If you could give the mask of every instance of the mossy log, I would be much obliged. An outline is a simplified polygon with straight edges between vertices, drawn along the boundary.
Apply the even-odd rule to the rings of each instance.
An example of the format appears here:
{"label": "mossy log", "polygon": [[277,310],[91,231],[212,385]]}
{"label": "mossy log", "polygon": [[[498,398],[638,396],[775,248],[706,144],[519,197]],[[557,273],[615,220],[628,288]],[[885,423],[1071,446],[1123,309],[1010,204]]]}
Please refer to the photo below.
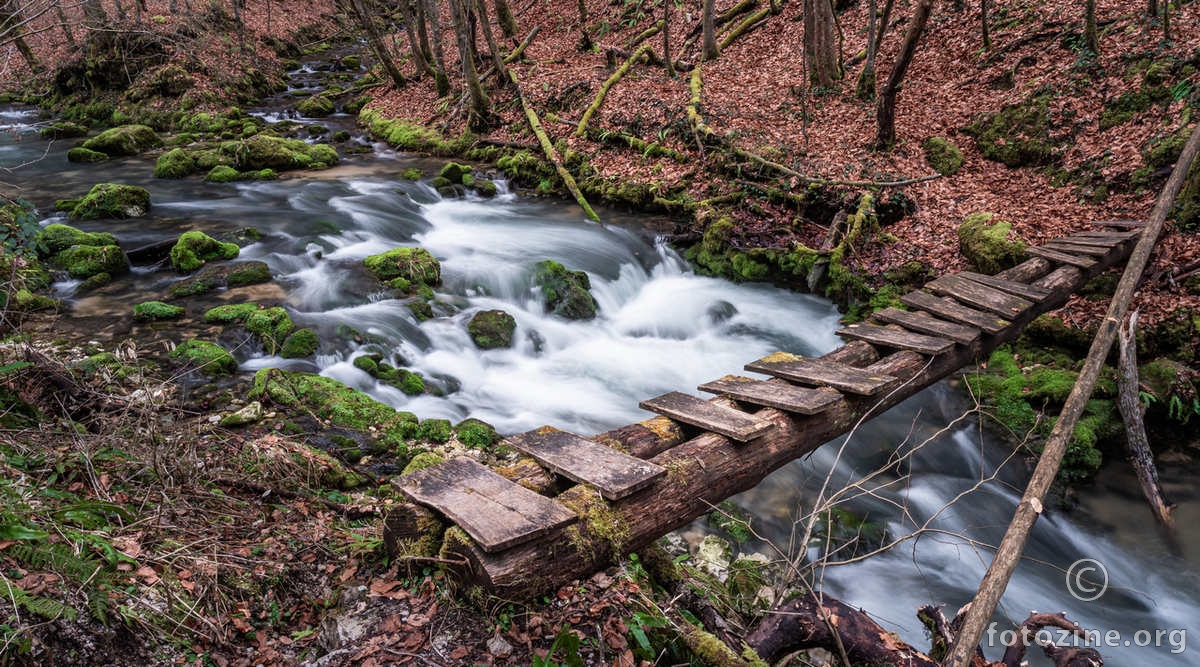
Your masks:
{"label": "mossy log", "polygon": [[609,90],[627,74],[632,67],[649,49],[649,45],[643,44],[626,60],[603,82],[592,103],[585,111],[575,131],[575,136],[580,137],[586,136],[587,127],[590,120],[602,104]]}
{"label": "mossy log", "polygon": [[661,19],[653,25],[637,35],[628,43],[627,48],[628,50],[632,50],[639,45],[660,32],[663,27],[663,22]]}
{"label": "mossy log", "polygon": [[574,178],[564,166],[560,157],[541,124],[536,113],[522,92],[517,76],[513,71],[509,70],[509,77],[531,128],[537,137],[545,155],[552,164],[568,190],[574,197],[584,211],[586,216],[593,221],[600,222],[599,217],[592,208],[580,190]]}
{"label": "mossy log", "polygon": [[722,39],[719,45],[720,50],[726,49],[732,42],[756,28],[772,14],[772,8],[769,6],[747,17],[731,29]]}

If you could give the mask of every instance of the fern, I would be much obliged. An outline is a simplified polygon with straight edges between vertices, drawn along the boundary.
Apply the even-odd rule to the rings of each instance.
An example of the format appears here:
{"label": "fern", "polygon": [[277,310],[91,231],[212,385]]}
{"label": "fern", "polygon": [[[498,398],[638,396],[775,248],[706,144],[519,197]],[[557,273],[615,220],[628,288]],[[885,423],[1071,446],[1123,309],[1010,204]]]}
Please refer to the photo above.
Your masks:
{"label": "fern", "polygon": [[65,618],[73,621],[77,615],[77,610],[59,601],[52,598],[31,595],[26,591],[11,584],[6,580],[0,579],[0,596],[11,604],[13,602],[30,612],[48,620],[54,620],[58,618]]}

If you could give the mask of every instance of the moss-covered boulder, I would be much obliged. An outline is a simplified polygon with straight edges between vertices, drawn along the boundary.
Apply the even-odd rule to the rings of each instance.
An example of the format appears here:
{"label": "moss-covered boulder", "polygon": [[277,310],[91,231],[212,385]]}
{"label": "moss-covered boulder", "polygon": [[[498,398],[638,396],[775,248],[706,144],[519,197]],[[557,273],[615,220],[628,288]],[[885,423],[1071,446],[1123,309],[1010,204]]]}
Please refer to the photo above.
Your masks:
{"label": "moss-covered boulder", "polygon": [[205,312],[204,317],[205,321],[212,324],[222,324],[239,323],[244,322],[249,315],[259,310],[259,304],[254,302],[230,304],[215,307]]}
{"label": "moss-covered boulder", "polygon": [[989,114],[963,130],[974,137],[978,148],[986,159],[1001,162],[1010,167],[1039,166],[1054,163],[1059,159],[1060,149],[1070,139],[1064,134],[1055,132],[1050,106],[1051,94],[1043,94],[1031,98],[1018,104],[1006,106],[997,112]]}
{"label": "moss-covered boulder", "polygon": [[450,422],[445,419],[426,419],[421,422],[417,431],[417,437],[421,439],[436,443],[443,443],[449,441],[452,435],[452,427]]}
{"label": "moss-covered boulder", "polygon": [[401,247],[379,254],[366,257],[363,262],[368,272],[381,282],[390,283],[400,279],[410,284],[421,283],[428,285],[437,285],[441,283],[440,264],[427,250],[417,247]]}
{"label": "moss-covered boulder", "polygon": [[86,232],[70,226],[57,223],[45,227],[35,238],[34,245],[38,254],[41,258],[51,257],[73,246],[111,246],[118,245],[118,241],[114,235],[102,232]]}
{"label": "moss-covered boulder", "polygon": [[1011,267],[1023,261],[1023,254],[1027,244],[1018,238],[1010,237],[1011,223],[1002,221],[992,222],[995,216],[990,213],[976,213],[967,217],[958,230],[958,234],[960,250],[970,263],[983,273],[990,275]]}
{"label": "moss-covered boulder", "polygon": [[275,354],[279,352],[287,338],[295,329],[294,324],[286,311],[280,306],[250,312],[243,322],[244,327],[256,336],[262,343],[268,354]]}
{"label": "moss-covered boulder", "polygon": [[66,269],[73,278],[84,280],[100,274],[109,274],[110,278],[115,275],[126,273],[130,268],[125,254],[120,247],[115,245],[101,246],[77,245],[60,252],[51,259],[53,263]]}
{"label": "moss-covered boulder", "polygon": [[421,169],[414,167],[403,169],[402,178],[412,181],[418,181],[423,177],[423,173]]}
{"label": "moss-covered boulder", "polygon": [[474,418],[468,418],[455,426],[457,439],[466,447],[476,449],[489,449],[500,441],[501,437],[490,424]]}
{"label": "moss-covered boulder", "polygon": [[472,170],[471,166],[454,162],[450,162],[443,166],[439,173],[439,176],[446,179],[449,183],[456,184],[463,184],[464,176],[471,174]]}
{"label": "moss-covered boulder", "polygon": [[182,234],[170,252],[171,263],[175,270],[182,272],[190,272],[200,268],[208,261],[233,259],[241,252],[235,243],[223,243],[199,231],[190,231]]}
{"label": "moss-covered boulder", "polygon": [[214,343],[202,340],[192,339],[181,344],[170,353],[170,357],[213,376],[230,375],[237,371],[237,361],[230,353],[220,346]]}
{"label": "moss-covered boulder", "polygon": [[488,310],[476,313],[468,323],[467,328],[472,340],[478,348],[486,350],[491,349],[511,347],[516,324],[514,317],[502,310]]}
{"label": "moss-covered boulder", "polygon": [[83,163],[95,163],[105,161],[109,159],[107,155],[98,151],[91,150],[83,147],[75,147],[68,150],[67,156],[68,162]]}
{"label": "moss-covered boulder", "polygon": [[66,121],[58,121],[40,130],[40,136],[44,139],[59,139],[83,137],[87,135],[88,131],[86,127],[77,123]]}
{"label": "moss-covered boulder", "polygon": [[147,301],[136,304],[133,308],[133,315],[135,320],[150,321],[176,319],[184,315],[185,309],[181,307],[164,303],[160,301]]}
{"label": "moss-covered boulder", "polygon": [[248,397],[253,400],[269,399],[275,405],[304,409],[335,425],[360,431],[366,431],[373,426],[385,434],[395,429],[407,434],[412,428],[406,425],[405,414],[331,378],[313,374],[269,368],[261,370],[255,375],[253,385]]}
{"label": "moss-covered boulder", "polygon": [[963,165],[964,159],[962,152],[954,143],[944,137],[930,137],[922,144],[926,158],[932,168],[943,176],[951,176],[958,172]]}
{"label": "moss-covered boulder", "polygon": [[353,71],[361,68],[361,60],[359,56],[351,54],[342,57],[339,63],[341,69]]}
{"label": "moss-covered boulder", "polygon": [[444,462],[444,458],[439,454],[432,452],[422,452],[415,455],[404,468],[401,474],[406,475]]}
{"label": "moss-covered boulder", "polygon": [[297,110],[302,116],[312,118],[325,117],[331,115],[335,109],[335,103],[327,96],[318,94],[305,99],[296,105]]}
{"label": "moss-covered boulder", "polygon": [[332,166],[338,162],[337,150],[327,144],[309,144],[301,140],[287,139],[260,134],[244,140],[227,142],[221,146],[221,153],[233,160],[234,167],[241,171],[257,171],[268,168],[278,171],[293,169],[320,169]]}
{"label": "moss-covered boulder", "polygon": [[535,265],[534,285],[540,288],[547,312],[569,319],[580,320],[589,320],[596,316],[598,306],[590,291],[590,280],[584,271],[569,271],[561,264],[552,260],[546,260]]}
{"label": "moss-covered boulder", "polygon": [[110,218],[120,219],[141,217],[147,214],[151,205],[149,192],[142,187],[110,183],[101,183],[94,186],[80,201],[70,215],[71,219],[88,220]]}
{"label": "moss-covered boulder", "polygon": [[228,287],[236,287],[270,282],[273,278],[267,263],[260,261],[248,261],[229,266],[226,276],[226,283]]}
{"label": "moss-covered boulder", "polygon": [[318,347],[319,341],[315,333],[310,328],[304,328],[295,331],[287,337],[282,346],[280,354],[283,358],[302,358],[312,356]]}
{"label": "moss-covered boulder", "polygon": [[162,141],[151,127],[144,125],[123,125],[105,131],[85,142],[82,147],[105,154],[112,157],[120,156],[135,155],[154,147],[161,145]]}
{"label": "moss-covered boulder", "polygon": [[154,173],[156,178],[178,179],[183,178],[195,172],[197,168],[195,160],[189,152],[181,148],[175,148],[160,156],[156,162]]}
{"label": "moss-covered boulder", "polygon": [[216,165],[206,175],[204,180],[209,182],[222,183],[232,182],[242,180],[241,173],[231,166],[225,165]]}

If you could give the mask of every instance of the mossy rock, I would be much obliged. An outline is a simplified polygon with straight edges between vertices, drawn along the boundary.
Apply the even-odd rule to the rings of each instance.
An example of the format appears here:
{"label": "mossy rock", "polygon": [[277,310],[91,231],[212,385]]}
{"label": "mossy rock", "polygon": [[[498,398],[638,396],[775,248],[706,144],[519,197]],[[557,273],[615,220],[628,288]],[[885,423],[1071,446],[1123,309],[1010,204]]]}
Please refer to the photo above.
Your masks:
{"label": "mossy rock", "polygon": [[1178,228],[1189,231],[1200,229],[1200,160],[1192,164],[1186,179],[1175,201],[1175,218]]}
{"label": "mossy rock", "polygon": [[338,143],[343,143],[350,140],[351,136],[350,132],[343,130],[335,132],[331,135],[331,141]]}
{"label": "mossy rock", "polygon": [[457,438],[465,447],[476,449],[489,449],[494,445],[500,442],[501,438],[490,424],[474,418],[468,418],[455,426]]}
{"label": "mossy rock", "polygon": [[498,193],[498,187],[492,180],[484,179],[476,179],[474,187],[475,191],[480,195],[484,197],[489,198],[496,196]]}
{"label": "mossy rock", "polygon": [[21,287],[11,292],[6,291],[0,292],[0,308],[13,308],[22,312],[33,312],[45,310],[56,310],[61,306],[61,302],[51,297],[35,294],[25,287]]}
{"label": "mossy rock", "polygon": [[277,405],[298,408],[309,411],[323,419],[327,419],[335,425],[366,432],[373,425],[385,431],[395,428],[403,429],[404,413],[399,413],[393,408],[376,400],[333,379],[311,373],[293,372],[270,368],[257,372],[248,398],[255,400],[267,398]]}
{"label": "mossy rock", "polygon": [[489,310],[476,313],[468,323],[467,328],[469,335],[477,347],[484,350],[511,347],[516,324],[514,317],[502,310]]}
{"label": "mossy rock", "polygon": [[326,117],[332,114],[335,109],[335,104],[329,97],[318,94],[301,101],[296,107],[298,112],[303,116],[311,118]]}
{"label": "mossy rock", "polygon": [[234,374],[237,370],[237,361],[230,353],[220,346],[211,342],[193,339],[183,343],[170,353],[171,358],[186,362],[190,366],[196,368],[214,376]]}
{"label": "mossy rock", "polygon": [[81,198],[67,198],[65,199],[60,199],[55,201],[54,207],[56,211],[69,213],[74,210],[81,200]]}
{"label": "mossy rock", "polygon": [[464,177],[470,174],[472,170],[471,166],[454,162],[450,162],[443,166],[439,172],[439,176],[454,184],[464,184]]}
{"label": "mossy rock", "polygon": [[255,335],[263,344],[268,354],[275,354],[281,350],[283,344],[295,328],[290,316],[282,307],[273,307],[249,313],[243,322],[246,329]]}
{"label": "mossy rock", "polygon": [[268,168],[278,171],[293,169],[318,169],[330,167],[338,162],[337,150],[326,144],[309,144],[303,141],[258,134],[248,139],[237,141],[227,142],[221,146],[221,153],[233,161],[233,166],[242,171],[257,171]]}
{"label": "mossy rock", "polygon": [[111,128],[86,141],[81,147],[102,153],[112,157],[121,156],[135,155],[162,144],[161,140],[157,134],[150,126],[133,124]]}
{"label": "mossy rock", "polygon": [[199,231],[190,231],[182,234],[170,252],[171,263],[174,269],[181,272],[190,272],[200,268],[208,261],[215,260],[226,260],[236,258],[240,251],[237,245],[233,243],[223,243]]}
{"label": "mossy rock", "polygon": [[175,148],[160,156],[156,162],[154,173],[156,178],[181,179],[195,172],[197,168],[195,160],[189,152],[181,148]]}
{"label": "mossy rock", "polygon": [[441,283],[440,264],[427,250],[417,247],[403,247],[367,257],[362,261],[368,272],[378,280],[385,283],[401,278],[410,282],[437,285]]}
{"label": "mossy rock", "polygon": [[35,237],[34,244],[39,257],[45,258],[53,256],[73,246],[111,246],[118,245],[117,238],[112,234],[101,232],[86,232],[64,224],[54,223],[46,227]]}
{"label": "mossy rock", "polygon": [[287,337],[282,346],[280,353],[283,358],[302,358],[312,356],[315,352],[319,344],[318,336],[309,328],[304,328],[296,331]]}
{"label": "mossy rock", "polygon": [[590,320],[596,316],[598,306],[590,291],[590,280],[584,271],[569,271],[561,264],[552,260],[546,260],[536,264],[533,281],[535,286],[539,287],[545,303],[545,311],[572,320]]}
{"label": "mossy rock", "polygon": [[229,304],[215,307],[205,312],[204,319],[207,323],[219,324],[242,323],[253,313],[260,309],[258,304],[254,302],[247,303]]}
{"label": "mossy rock", "polygon": [[339,63],[342,69],[347,70],[358,70],[361,66],[361,60],[359,56],[351,54],[342,57]]}
{"label": "mossy rock", "polygon": [[99,246],[77,245],[60,252],[53,257],[52,262],[66,269],[73,278],[84,280],[100,274],[119,275],[129,271],[129,264],[126,256],[120,247],[115,245]]}
{"label": "mossy rock", "polygon": [[443,463],[445,459],[439,454],[432,452],[421,452],[414,456],[404,468],[401,474],[405,475]]}
{"label": "mossy rock", "polygon": [[186,310],[183,307],[167,304],[160,301],[148,301],[136,304],[133,308],[133,315],[136,320],[150,321],[176,319],[182,316]]}
{"label": "mossy rock", "polygon": [[352,364],[357,368],[366,372],[374,377],[378,372],[378,360],[370,356],[362,356],[354,358]]}
{"label": "mossy rock", "polygon": [[[406,305],[418,322],[424,322],[434,318],[434,313],[431,305],[428,301],[420,300],[412,300]],[[396,279],[398,281],[404,279]]]}
{"label": "mossy rock", "polygon": [[444,443],[450,440],[452,433],[452,427],[450,422],[445,419],[426,419],[421,422],[417,431],[417,437],[423,440],[436,443]]}
{"label": "mossy rock", "polygon": [[206,175],[204,180],[209,182],[220,183],[227,183],[242,180],[242,174],[232,167],[227,165],[216,165]]}
{"label": "mossy rock", "polygon": [[147,214],[151,205],[149,192],[145,188],[134,186],[110,183],[101,183],[94,186],[80,201],[70,215],[71,219],[88,220],[111,218],[121,219],[142,217]]}
{"label": "mossy rock", "polygon": [[402,178],[412,181],[418,181],[423,177],[423,173],[421,169],[413,167],[403,169]]}
{"label": "mossy rock", "polygon": [[68,150],[67,156],[68,162],[83,163],[93,163],[102,162],[110,159],[106,154],[81,147],[75,147]]}
{"label": "mossy rock", "polygon": [[1041,166],[1057,162],[1063,139],[1052,135],[1049,95],[1039,95],[1019,104],[1006,106],[998,112],[989,114],[964,130],[975,138],[977,146],[985,158],[1001,162],[1010,167]]}
{"label": "mossy rock", "polygon": [[951,176],[958,172],[964,162],[963,152],[952,142],[944,137],[930,137],[922,144],[926,158],[932,168],[943,176]]}
{"label": "mossy rock", "polygon": [[992,222],[995,216],[990,213],[976,213],[969,216],[958,229],[960,251],[980,272],[991,275],[1018,264],[1025,259],[1023,253],[1028,245],[1018,238],[1010,239],[1011,223],[1002,221]]}
{"label": "mossy rock", "polygon": [[425,393],[426,388],[422,376],[406,369],[393,367],[385,363],[378,363],[374,376],[381,381],[399,389],[408,396],[415,396]]}
{"label": "mossy rock", "polygon": [[80,124],[68,121],[58,121],[40,130],[39,134],[43,139],[52,140],[83,137],[87,135],[88,131],[86,127]]}
{"label": "mossy rock", "polygon": [[226,278],[227,287],[236,287],[270,282],[273,278],[267,263],[260,261],[247,261],[230,266]]}

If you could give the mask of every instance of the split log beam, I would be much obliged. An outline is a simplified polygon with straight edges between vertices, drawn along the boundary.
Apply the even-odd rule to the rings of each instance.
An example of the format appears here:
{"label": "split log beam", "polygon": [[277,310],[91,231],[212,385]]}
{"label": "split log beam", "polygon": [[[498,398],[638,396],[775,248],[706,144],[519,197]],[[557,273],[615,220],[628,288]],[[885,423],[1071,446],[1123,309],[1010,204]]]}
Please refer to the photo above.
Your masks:
{"label": "split log beam", "polygon": [[[1015,337],[1034,316],[1062,306],[1070,295],[1098,272],[1125,258],[1118,252],[1086,271],[1067,266],[1049,271],[1051,263],[1035,258],[1000,275],[1008,280],[1027,281],[1050,290],[1050,295],[1015,318],[1009,328],[931,359],[910,351],[899,352],[871,363],[873,347],[854,341],[822,358],[860,366],[870,373],[900,378],[897,388],[881,397],[848,396],[817,416],[794,416],[768,407],[753,414],[755,418],[773,423],[775,427],[748,447],[709,432],[668,448],[648,459],[668,472],[643,492],[612,503],[604,503],[595,490],[584,486],[571,487],[556,498],[561,505],[582,509],[580,521],[566,529],[566,537],[542,538],[496,553],[488,553],[473,544],[447,541],[448,550],[468,561],[455,575],[505,598],[522,599],[543,593],[608,565],[614,557],[642,548],[669,531],[681,528],[730,496],[754,487],[768,474],[846,431],[847,425],[879,414]],[[629,430],[640,431],[644,440],[649,429],[644,426]]]}

